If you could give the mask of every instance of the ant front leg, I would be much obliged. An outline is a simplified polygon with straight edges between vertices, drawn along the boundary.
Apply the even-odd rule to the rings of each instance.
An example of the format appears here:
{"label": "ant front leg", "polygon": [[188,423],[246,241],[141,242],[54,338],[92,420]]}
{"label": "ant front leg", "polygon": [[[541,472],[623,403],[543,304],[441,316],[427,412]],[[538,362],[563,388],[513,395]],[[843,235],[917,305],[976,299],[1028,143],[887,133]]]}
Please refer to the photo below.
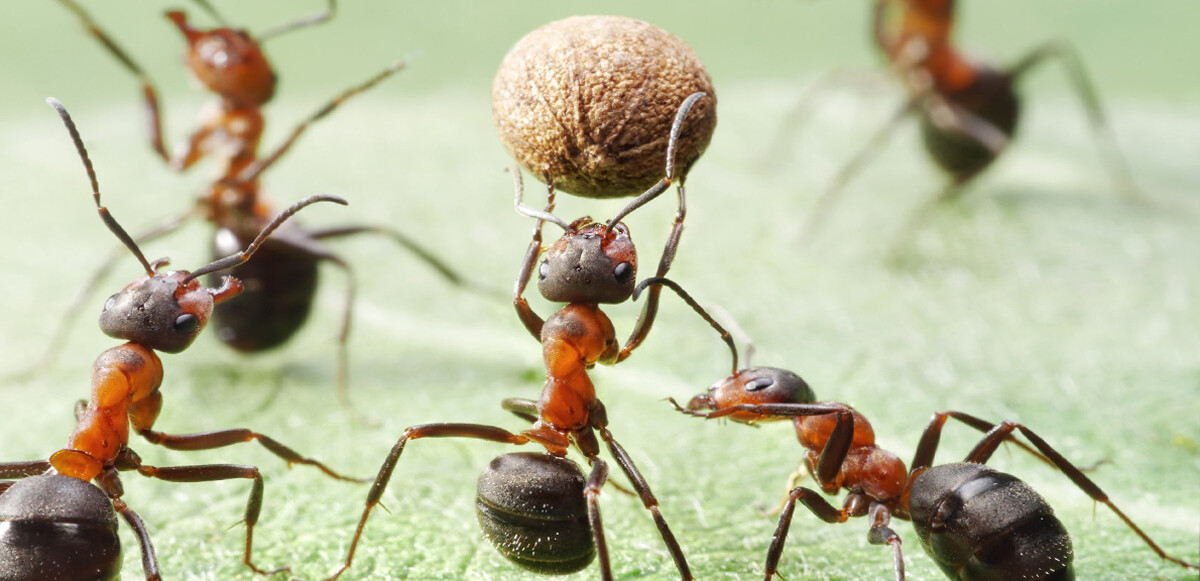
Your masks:
{"label": "ant front leg", "polygon": [[527,443],[529,439],[523,435],[515,434],[501,428],[478,424],[439,423],[414,426],[407,428],[392,448],[381,467],[368,493],[365,503],[365,507],[350,544],[345,562],[327,581],[335,581],[351,566],[355,553],[370,514],[374,507],[379,504],[381,496],[388,485],[405,446],[409,440],[432,437],[445,438],[467,438],[519,445]]}
{"label": "ant front leg", "polygon": [[288,465],[299,464],[313,466],[334,479],[353,482],[364,482],[362,480],[342,475],[334,471],[321,462],[302,456],[291,448],[265,435],[246,429],[234,429],[195,434],[173,435],[148,429],[142,429],[137,432],[152,444],[160,445],[169,449],[185,451],[208,450],[256,440],[268,451],[284,460]]}
{"label": "ant front leg", "polygon": [[531,335],[540,343],[544,320],[532,309],[523,295],[532,275],[538,257],[542,251],[542,232],[545,221],[558,219],[553,214],[556,193],[552,181],[546,175],[547,189],[547,202],[543,211],[539,212],[523,203],[523,183],[520,167],[515,164],[510,170],[513,174],[515,193],[515,206],[518,212],[536,218],[532,233],[531,240],[524,257],[514,287],[513,303],[519,318]]}
{"label": "ant front leg", "polygon": [[1140,200],[1144,197],[1135,184],[1126,159],[1121,152],[1099,100],[1097,92],[1087,73],[1079,54],[1068,44],[1061,42],[1052,42],[1037,47],[1009,69],[1008,74],[1015,80],[1033,68],[1051,58],[1057,58],[1063,63],[1069,80],[1079,96],[1086,111],[1097,145],[1119,193],[1131,199]]}
{"label": "ant front leg", "polygon": [[1051,463],[1085,493],[1095,501],[1106,505],[1161,558],[1190,569],[1200,569],[1200,563],[1191,563],[1169,555],[1113,503],[1109,499],[1107,494],[1077,467],[1030,429],[1019,423],[1006,421],[993,427],[966,457],[965,462],[984,464],[1004,441],[1011,437],[1012,432],[1019,430]]}
{"label": "ant front leg", "polygon": [[606,427],[598,427],[601,437],[607,445],[611,454],[627,477],[648,511],[650,511],[661,536],[683,580],[689,580],[693,578],[688,564],[680,546],[665,520],[660,512],[658,502],[651,489],[627,452],[614,438]]}
{"label": "ant front leg", "polygon": [[461,275],[443,261],[431,251],[412,238],[395,229],[379,226],[346,226],[313,231],[309,233],[311,237],[317,240],[346,237],[364,233],[378,234],[390,238],[432,269],[451,285],[461,287],[468,286]]}
{"label": "ant front leg", "polygon": [[270,575],[290,570],[288,567],[271,570],[262,570],[252,562],[253,531],[261,512],[264,488],[262,477],[257,467],[231,464],[195,466],[159,467],[139,464],[136,468],[137,472],[148,477],[173,482],[208,482],[241,478],[254,480],[242,522],[246,525],[246,533],[244,549],[243,563],[255,573],[261,575]]}

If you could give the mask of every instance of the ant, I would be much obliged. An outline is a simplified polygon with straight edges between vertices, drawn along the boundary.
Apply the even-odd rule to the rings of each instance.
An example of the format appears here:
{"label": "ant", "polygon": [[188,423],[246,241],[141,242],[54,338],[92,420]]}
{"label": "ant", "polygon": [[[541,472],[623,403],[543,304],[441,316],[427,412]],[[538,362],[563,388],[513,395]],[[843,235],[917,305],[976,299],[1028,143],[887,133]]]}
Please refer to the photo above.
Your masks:
{"label": "ant", "polygon": [[1067,75],[1083,104],[1102,156],[1120,193],[1133,200],[1141,198],[1103,112],[1098,97],[1078,54],[1064,42],[1052,42],[1038,46],[1005,70],[969,60],[956,49],[951,40],[955,0],[875,0],[872,36],[910,96],[865,146],[840,169],[815,204],[806,221],[804,235],[810,239],[832,206],[834,198],[886,140],[903,119],[914,113],[919,119],[924,146],[936,164],[949,175],[949,183],[916,212],[903,232],[905,237],[934,206],[959,197],[968,183],[990,166],[1009,145],[1019,119],[1020,102],[1014,87],[1024,74],[1050,59],[1057,58],[1064,64]]}
{"label": "ant", "polygon": [[[1063,473],[1095,501],[1105,504],[1161,558],[1190,569],[1200,567],[1169,555],[1123,513],[1086,474],[1025,425],[1009,421],[997,424],[957,411],[936,412],[921,438],[909,471],[897,455],[876,445],[872,425],[860,412],[841,402],[817,402],[813,391],[804,380],[791,371],[770,367],[747,367],[713,384],[707,392],[691,399],[686,408],[669,399],[680,413],[709,419],[722,418],[745,424],[790,419],[806,452],[805,466],[825,494],[835,494],[844,487],[848,493],[840,509],[809,488],[795,485],[786,496],[765,562],[765,580],[775,577],[797,501],[826,523],[841,523],[852,517],[867,516],[870,523],[868,542],[892,547],[896,581],[905,579],[900,536],[888,526],[892,517],[911,520],[926,552],[949,578],[964,581],[991,579],[1074,579],[1070,536],[1047,502],[1022,480],[984,465],[1002,443],[1010,441]],[[944,423],[952,418],[986,434],[962,463],[932,465]],[[1032,444],[1032,448],[1013,436],[1018,431]],[[791,488],[799,473],[788,482]]]}
{"label": "ant", "polygon": [[[298,124],[280,146],[264,158],[257,152],[264,125],[261,109],[274,95],[276,76],[261,49],[260,42],[297,29],[331,20],[337,4],[330,0],[327,11],[276,28],[255,37],[243,30],[231,29],[207,1],[194,0],[221,25],[206,31],[191,27],[183,10],[166,12],[188,42],[187,67],[218,98],[215,107],[174,156],[166,151],[157,90],[148,76],[74,0],[58,0],[79,17],[88,32],[141,82],[153,149],[172,171],[184,172],[206,156],[217,159],[219,170],[195,205],[183,214],[166,220],[134,239],[144,242],[176,230],[193,217],[203,215],[215,228],[213,255],[222,256],[245,245],[271,216],[270,206],[259,193],[259,177],[279,160],[311,124],[330,114],[346,100],[369,89],[408,65],[402,59],[363,83],[343,91]],[[348,279],[337,339],[337,397],[346,409],[357,417],[348,397],[348,342],[356,285],[352,270],[345,260],[325,248],[323,241],[366,233],[388,236],[455,286],[464,286],[463,278],[420,244],[397,230],[382,226],[357,225],[307,230],[293,224],[265,243],[257,260],[234,271],[247,287],[240,301],[220,304],[213,316],[219,339],[238,352],[252,353],[275,348],[293,336],[308,318],[316,290],[318,263],[327,262],[342,270]],[[118,258],[115,254],[97,272],[69,310],[45,357],[47,364],[65,339],[66,325],[81,309],[92,289]]]}
{"label": "ant", "polygon": [[[382,465],[367,498],[344,564],[328,581],[336,580],[350,567],[370,513],[378,503],[408,442],[420,438],[469,438],[516,445],[534,443],[545,447],[545,453],[509,453],[494,459],[479,479],[477,505],[481,527],[498,551],[519,566],[544,574],[567,574],[581,570],[598,556],[602,580],[613,578],[598,505],[600,490],[608,480],[609,466],[601,457],[597,432],[650,513],[682,579],[693,579],[685,556],[660,511],[657,499],[631,458],[609,431],[607,414],[586,371],[598,362],[612,365],[625,359],[643,341],[657,311],[648,304],[624,349],[618,345],[613,324],[598,306],[636,300],[646,285],[636,285],[637,251],[621,218],[662,193],[676,180],[674,158],[679,135],[688,112],[706,94],[696,92],[683,101],[676,113],[667,148],[666,177],[633,200],[608,223],[593,222],[587,216],[569,224],[552,214],[554,187],[548,178],[549,199],[544,212],[524,204],[521,171],[514,167],[515,207],[520,214],[537,219],[532,242],[522,263],[515,287],[514,305],[523,324],[543,345],[546,379],[540,401],[506,398],[502,407],[533,424],[517,434],[499,427],[478,424],[440,423],[411,426],[404,431]],[[522,296],[541,250],[541,227],[546,221],[564,228],[564,236],[550,247],[538,270],[538,288],[545,299],[569,303],[544,322]],[[680,185],[680,211],[659,269],[669,268],[681,228],[684,193]],[[586,479],[576,462],[564,458],[572,446],[586,458],[592,469]],[[661,291],[659,284],[651,288],[649,302]]]}
{"label": "ant", "polygon": [[146,580],[160,580],[157,560],[144,522],[124,501],[119,471],[135,471],[144,476],[175,482],[202,482],[242,478],[254,480],[243,519],[246,529],[243,563],[257,574],[270,574],[251,561],[253,530],[262,507],[263,479],[257,467],[231,464],[161,467],[146,465],[128,445],[131,428],[151,443],[178,450],[206,450],[254,440],[289,464],[312,465],[334,479],[352,480],[266,436],[244,428],[178,436],[153,430],[162,402],[163,365],[156,351],[175,353],[185,350],[205,327],[215,305],[237,297],[244,288],[239,280],[226,274],[217,288],[204,288],[198,278],[245,263],[287,219],[304,207],[323,200],[345,205],[345,200],[329,195],[312,196],[293,205],[270,221],[245,248],[192,271],[163,271],[169,260],[147,261],[134,240],[101,203],[98,180],[77,128],[64,106],[55,99],[47,99],[63,120],[86,170],[100,218],[145,269],[146,276],[131,283],[107,300],[99,320],[105,334],[128,342],[102,352],[93,366],[91,399],[76,411],[77,425],[66,446],[43,461],[0,463],[0,478],[23,478],[19,483],[0,482],[0,544],[0,577],[16,581],[51,579],[117,579],[121,562],[114,511],[120,514],[138,536]]}

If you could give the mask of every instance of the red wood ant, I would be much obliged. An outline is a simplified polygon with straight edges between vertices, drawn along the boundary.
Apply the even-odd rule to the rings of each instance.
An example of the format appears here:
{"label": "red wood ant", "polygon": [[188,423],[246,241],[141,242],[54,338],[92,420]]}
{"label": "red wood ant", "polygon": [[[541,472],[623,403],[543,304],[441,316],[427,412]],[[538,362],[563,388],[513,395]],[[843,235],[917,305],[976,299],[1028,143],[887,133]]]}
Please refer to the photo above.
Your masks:
{"label": "red wood ant", "polygon": [[43,461],[0,463],[0,478],[25,478],[17,484],[6,482],[0,487],[0,565],[0,577],[15,581],[117,579],[120,563],[114,509],[138,534],[146,580],[159,580],[158,564],[144,522],[122,499],[123,490],[118,471],[136,471],[143,476],[177,482],[201,482],[242,478],[254,480],[244,516],[246,534],[243,563],[257,574],[268,574],[251,561],[253,530],[262,507],[263,481],[257,467],[231,464],[164,467],[145,465],[128,445],[130,429],[154,444],[177,450],[206,450],[254,440],[289,464],[310,464],[335,479],[352,480],[266,436],[243,428],[180,436],[152,430],[162,405],[163,365],[155,351],[177,353],[185,350],[205,327],[215,305],[238,296],[244,287],[239,280],[226,274],[218,288],[204,288],[198,278],[245,263],[286,220],[308,204],[324,201],[347,204],[338,196],[312,196],[293,205],[270,221],[245,248],[192,271],[163,271],[168,259],[148,262],[134,240],[101,203],[98,179],[75,125],[62,103],[48,99],[63,120],[87,172],[100,219],[144,267],[146,274],[109,298],[100,317],[100,328],[108,335],[128,342],[101,353],[93,366],[91,399],[77,411],[77,425],[66,446]]}
{"label": "red wood ant", "polygon": [[[544,211],[524,205],[521,170],[513,168],[516,211],[537,220],[532,241],[521,266],[515,288],[514,303],[521,321],[543,347],[546,379],[540,400],[506,399],[502,407],[534,424],[519,433],[488,425],[453,423],[424,424],[407,428],[387,456],[370,491],[344,564],[329,580],[337,579],[350,567],[370,513],[380,499],[408,442],[420,438],[470,438],[517,445],[535,443],[545,447],[545,453],[511,453],[495,458],[479,479],[477,506],[482,529],[499,552],[519,566],[545,574],[568,574],[585,568],[598,554],[602,579],[613,579],[598,503],[599,492],[608,479],[608,465],[601,457],[597,432],[653,518],[683,580],[693,578],[684,554],[659,509],[657,499],[631,458],[609,431],[607,414],[586,371],[598,362],[612,365],[624,359],[643,341],[656,313],[658,292],[652,292],[641,319],[623,349],[618,345],[612,323],[599,307],[601,303],[616,304],[636,299],[645,285],[636,286],[637,251],[621,218],[665,191],[676,178],[674,157],[684,118],[704,93],[694,93],[679,106],[671,131],[667,153],[666,177],[632,201],[608,223],[597,223],[586,217],[569,224],[552,214],[554,187],[548,178],[549,201]],[[545,299],[569,303],[544,322],[522,297],[541,249],[541,225],[548,221],[562,227],[566,234],[550,248],[539,268],[538,288]],[[683,222],[683,188],[679,213],[659,270],[669,267]],[[577,464],[564,458],[571,446],[583,454],[592,468],[586,479]]]}
{"label": "red wood ant", "polygon": [[1007,148],[1016,128],[1020,107],[1015,85],[1023,75],[1049,59],[1058,58],[1064,65],[1068,77],[1082,101],[1102,156],[1120,193],[1136,200],[1140,195],[1108,125],[1095,90],[1076,51],[1063,42],[1050,42],[1034,49],[1011,66],[1002,70],[966,59],[951,42],[955,0],[875,0],[872,36],[907,90],[910,97],[870,139],[865,147],[840,169],[815,204],[806,221],[805,236],[810,238],[831,208],[835,197],[884,143],[902,120],[912,113],[918,115],[924,145],[935,163],[950,176],[950,182],[917,212],[903,232],[911,230],[931,207],[958,197],[966,185],[990,165]]}
{"label": "red wood ant", "polygon": [[[849,491],[840,510],[810,488],[796,486],[788,493],[765,561],[765,580],[775,577],[797,501],[827,523],[841,523],[852,517],[867,516],[871,526],[867,541],[892,547],[896,580],[905,579],[900,536],[888,526],[892,517],[911,520],[925,550],[949,578],[965,581],[992,579],[1074,580],[1070,537],[1045,500],[1027,484],[1013,476],[993,470],[984,464],[1002,443],[1009,440],[1059,470],[1094,500],[1110,507],[1159,557],[1191,569],[1199,566],[1168,555],[1124,514],[1091,479],[1029,428],[1014,422],[993,423],[958,411],[938,411],[923,434],[909,472],[896,454],[876,446],[872,426],[860,412],[841,402],[818,402],[811,388],[796,374],[779,368],[751,366],[713,384],[706,393],[694,397],[685,408],[670,400],[679,412],[705,418],[726,418],[744,424],[791,419],[802,447],[806,448],[805,466],[825,494],[835,494],[843,488]],[[943,426],[950,417],[987,434],[961,463],[932,466]],[[1033,446],[1014,440],[1018,430]]]}
{"label": "red wood ant", "polygon": [[[336,7],[332,0],[325,12],[284,25],[256,37],[228,26],[205,0],[194,0],[221,24],[218,28],[203,30],[191,27],[183,10],[166,13],[188,42],[187,67],[218,98],[215,107],[173,156],[165,149],[158,93],[149,77],[74,0],[58,0],[80,18],[88,32],[141,82],[152,147],[170,169],[183,172],[205,157],[215,158],[219,169],[194,208],[179,216],[168,219],[134,239],[145,242],[173,231],[200,214],[216,227],[212,253],[219,257],[244,246],[270,218],[271,208],[259,193],[259,176],[280,159],[312,123],[330,114],[346,100],[369,89],[406,66],[405,60],[395,63],[363,83],[343,91],[297,125],[279,147],[263,158],[257,152],[264,125],[261,109],[274,95],[276,76],[258,43],[294,29],[330,20]],[[327,262],[343,270],[347,277],[346,295],[337,339],[337,392],[339,400],[353,413],[348,396],[348,342],[356,285],[350,264],[324,247],[323,241],[364,233],[380,234],[391,238],[455,286],[465,284],[458,274],[415,240],[394,229],[382,226],[353,225],[309,231],[292,224],[264,244],[256,260],[233,271],[247,287],[239,301],[218,305],[212,318],[220,340],[239,352],[257,352],[277,347],[292,337],[308,318],[317,286],[317,263]],[[116,254],[97,273],[69,310],[68,322],[79,312],[94,286],[116,260]],[[52,341],[46,360],[50,359],[65,339],[65,323]]]}

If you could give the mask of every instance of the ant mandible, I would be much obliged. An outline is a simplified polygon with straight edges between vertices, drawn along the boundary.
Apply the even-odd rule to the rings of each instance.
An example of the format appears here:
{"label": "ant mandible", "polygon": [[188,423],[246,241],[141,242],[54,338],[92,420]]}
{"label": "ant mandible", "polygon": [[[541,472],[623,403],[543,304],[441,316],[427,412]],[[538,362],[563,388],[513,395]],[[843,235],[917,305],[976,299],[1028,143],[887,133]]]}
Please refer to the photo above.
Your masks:
{"label": "ant mandible", "polygon": [[[674,119],[667,150],[666,177],[628,205],[606,224],[583,218],[569,224],[552,214],[554,187],[549,185],[550,201],[543,212],[524,204],[520,169],[513,168],[517,212],[537,219],[533,239],[516,282],[515,305],[522,322],[542,343],[547,376],[540,401],[513,398],[504,400],[502,407],[534,424],[518,434],[496,426],[444,422],[407,427],[382,465],[371,490],[342,567],[329,580],[336,580],[350,567],[370,513],[378,503],[408,442],[420,438],[470,438],[517,445],[540,444],[546,453],[509,453],[494,459],[479,479],[477,506],[482,529],[499,552],[519,566],[545,574],[566,574],[581,570],[598,556],[602,580],[613,578],[598,505],[599,492],[608,479],[608,465],[601,457],[597,432],[650,513],[683,580],[693,578],[684,554],[660,511],[656,498],[630,456],[609,431],[605,407],[597,397],[586,370],[598,362],[613,364],[625,358],[645,337],[656,311],[648,307],[624,350],[617,344],[613,324],[599,308],[600,303],[618,304],[637,297],[647,285],[636,285],[636,250],[621,218],[665,191],[676,178],[674,160],[677,142],[688,111],[706,94],[694,93],[681,104]],[[521,297],[541,248],[541,225],[545,220],[561,226],[567,233],[549,249],[539,271],[538,287],[545,299],[569,303],[544,322]],[[591,464],[591,473],[585,478],[578,465],[564,457],[572,446]],[[678,220],[661,263],[669,267],[681,225]]]}
{"label": "ant mandible", "polygon": [[[1045,500],[1023,481],[984,465],[1002,442],[1012,442],[1060,471],[1095,501],[1105,504],[1161,558],[1188,568],[1200,567],[1169,555],[1123,513],[1091,479],[1029,428],[1011,421],[996,424],[958,411],[937,412],[922,436],[909,471],[897,455],[876,445],[872,426],[860,412],[841,402],[818,402],[811,388],[796,373],[773,367],[747,367],[713,384],[707,392],[691,399],[685,409],[672,399],[668,400],[682,413],[703,418],[726,418],[743,424],[790,419],[806,452],[805,467],[826,495],[846,489],[848,493],[840,509],[823,498],[819,492],[802,486],[792,488],[785,499],[764,567],[766,581],[770,581],[776,574],[797,501],[826,523],[841,523],[852,517],[867,516],[870,523],[868,542],[892,547],[896,581],[905,579],[900,536],[888,526],[892,517],[911,520],[926,552],[949,578],[964,581],[1000,579],[1074,580],[1070,537]],[[961,463],[932,466],[944,422],[950,417],[987,434]],[[1026,437],[1033,447],[1013,438],[1016,430]]]}
{"label": "ant mandible", "polygon": [[[345,90],[297,124],[281,145],[263,158],[257,152],[264,125],[261,109],[274,95],[276,76],[261,49],[260,42],[293,30],[331,19],[337,5],[331,0],[325,12],[269,30],[255,38],[245,31],[230,28],[206,0],[194,0],[221,25],[207,31],[192,27],[181,9],[166,13],[188,42],[187,67],[217,98],[216,105],[174,156],[166,151],[157,89],[148,76],[74,0],[58,0],[79,17],[88,32],[141,82],[152,148],[172,170],[184,172],[206,156],[217,160],[218,171],[193,208],[181,215],[167,219],[134,239],[144,242],[176,230],[194,216],[202,215],[216,227],[213,254],[220,257],[244,246],[270,218],[271,209],[259,192],[259,177],[277,162],[312,124],[334,111],[346,100],[369,89],[406,66],[405,60],[393,64],[363,83]],[[394,229],[382,226],[356,225],[307,230],[292,224],[264,244],[257,259],[233,271],[247,287],[239,301],[218,305],[212,318],[220,340],[237,351],[251,353],[278,347],[296,333],[308,317],[317,287],[318,263],[329,262],[347,274],[346,292],[337,339],[337,393],[339,401],[354,414],[348,395],[348,342],[356,285],[352,270],[346,261],[324,247],[323,241],[370,232],[390,237],[453,285],[465,284],[458,274],[415,240]],[[91,291],[116,260],[117,254],[101,267],[68,311],[67,322],[81,310]],[[48,362],[65,339],[67,324],[62,324],[44,359]]]}
{"label": "ant mandible", "polygon": [[835,198],[884,143],[902,120],[912,113],[918,115],[924,145],[934,162],[951,177],[948,184],[912,216],[901,237],[908,234],[935,205],[957,198],[967,184],[989,166],[1008,147],[1019,119],[1020,103],[1014,86],[1026,72],[1054,57],[1063,62],[1067,75],[1083,104],[1102,156],[1119,192],[1132,200],[1141,198],[1103,112],[1099,99],[1077,52],[1062,41],[1042,44],[1004,70],[968,60],[951,42],[955,0],[876,0],[872,23],[872,36],[910,96],[868,143],[840,169],[817,200],[806,221],[803,232],[810,239],[834,203]]}
{"label": "ant mandible", "polygon": [[322,201],[347,204],[337,196],[312,196],[291,206],[268,223],[244,249],[192,271],[162,271],[168,259],[148,262],[133,239],[101,203],[97,176],[76,127],[62,103],[48,99],[63,120],[87,172],[100,219],[145,268],[146,276],[133,282],[107,300],[100,317],[101,330],[127,343],[104,351],[93,365],[91,399],[76,412],[78,423],[65,448],[54,453],[47,461],[0,463],[0,478],[25,478],[21,483],[0,482],[0,546],[0,577],[15,581],[54,579],[117,579],[120,561],[114,510],[133,528],[139,540],[146,580],[159,580],[158,564],[144,522],[122,499],[123,490],[118,471],[133,470],[148,477],[177,482],[199,482],[244,478],[254,480],[243,521],[247,526],[243,563],[257,574],[269,574],[251,561],[253,530],[262,507],[263,481],[257,467],[231,464],[169,467],[145,465],[128,445],[130,429],[154,444],[177,450],[206,450],[254,440],[289,464],[310,464],[335,479],[352,480],[268,437],[245,428],[176,436],[152,429],[162,406],[163,365],[156,351],[175,353],[185,350],[205,327],[215,305],[237,297],[244,287],[239,280],[226,274],[218,288],[204,288],[198,278],[246,263],[278,227],[305,206]]}

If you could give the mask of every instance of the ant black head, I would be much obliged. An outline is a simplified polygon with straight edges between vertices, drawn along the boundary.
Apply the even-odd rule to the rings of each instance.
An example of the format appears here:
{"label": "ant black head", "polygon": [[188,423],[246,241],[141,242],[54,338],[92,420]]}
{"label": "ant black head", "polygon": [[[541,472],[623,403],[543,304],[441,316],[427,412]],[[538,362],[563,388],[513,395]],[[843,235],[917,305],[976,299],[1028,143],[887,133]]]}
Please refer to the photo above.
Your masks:
{"label": "ant black head", "polygon": [[[740,371],[713,384],[706,393],[692,398],[687,405],[689,410],[720,410],[741,404],[802,403],[812,403],[816,401],[815,394],[807,383],[795,373],[784,369],[771,367],[752,367]],[[760,421],[762,417],[758,414],[750,414],[740,415],[735,413],[727,417],[735,421],[744,422]]]}
{"label": "ant black head", "polygon": [[624,302],[633,294],[636,279],[637,261],[636,250],[625,225],[620,222],[611,227],[601,223],[594,223],[585,217],[570,225],[565,234],[550,247],[538,268],[538,291],[548,300],[558,302],[606,303],[612,304]]}
{"label": "ant black head", "polygon": [[199,81],[212,91],[239,106],[258,107],[268,102],[273,96],[277,78],[257,41],[245,31],[222,27],[209,30],[200,30],[188,25],[186,13],[174,9],[165,15],[177,26],[188,42],[189,47],[186,59],[189,68]]}
{"label": "ant black head", "polygon": [[63,105],[51,97],[48,102],[60,115],[72,139],[90,180],[94,201],[101,219],[134,255],[145,269],[146,276],[131,283],[107,300],[100,317],[100,328],[109,336],[134,342],[153,349],[173,353],[186,349],[205,326],[215,304],[236,296],[242,289],[241,283],[232,277],[224,276],[221,287],[215,289],[203,288],[198,279],[202,275],[234,267],[247,261],[270,234],[304,206],[321,201],[330,201],[344,205],[346,201],[335,196],[311,196],[289,207],[264,228],[245,250],[212,262],[192,272],[178,271],[160,273],[159,269],[167,264],[166,258],[149,263],[132,238],[101,203],[98,182],[94,169],[75,124]]}
{"label": "ant black head", "polygon": [[48,579],[89,579],[99,581],[112,581],[120,578],[121,560],[117,520],[110,500],[99,488],[77,478],[57,475],[39,475],[19,480],[0,496],[0,548],[0,579],[15,581],[40,581]]}
{"label": "ant black head", "polygon": [[497,550],[515,564],[536,573],[562,575],[582,570],[595,558],[596,549],[585,496],[585,478],[577,464],[569,460],[543,453],[508,453],[494,459],[479,477],[477,492],[477,515],[485,535]]}

